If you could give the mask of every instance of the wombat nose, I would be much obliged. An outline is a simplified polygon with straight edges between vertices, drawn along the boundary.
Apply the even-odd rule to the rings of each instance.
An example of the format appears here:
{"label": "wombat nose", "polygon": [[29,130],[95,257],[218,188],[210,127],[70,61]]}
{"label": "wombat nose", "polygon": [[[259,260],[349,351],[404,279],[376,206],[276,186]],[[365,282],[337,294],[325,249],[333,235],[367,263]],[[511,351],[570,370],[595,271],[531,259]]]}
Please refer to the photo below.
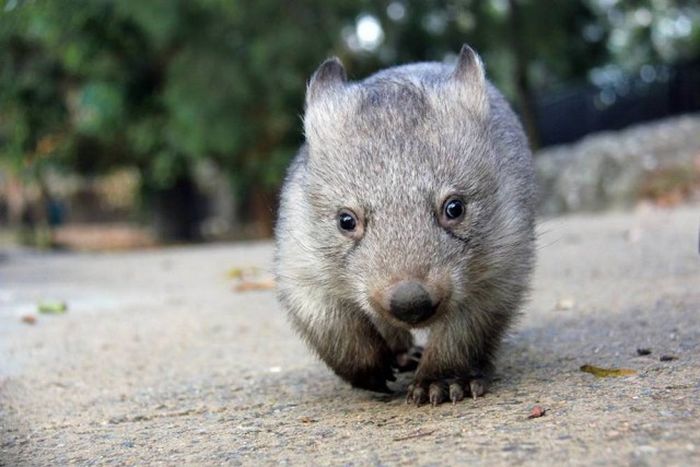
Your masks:
{"label": "wombat nose", "polygon": [[390,298],[390,311],[396,318],[409,324],[417,324],[427,319],[434,314],[437,307],[433,302],[429,293],[420,283],[411,281],[403,281],[394,286]]}

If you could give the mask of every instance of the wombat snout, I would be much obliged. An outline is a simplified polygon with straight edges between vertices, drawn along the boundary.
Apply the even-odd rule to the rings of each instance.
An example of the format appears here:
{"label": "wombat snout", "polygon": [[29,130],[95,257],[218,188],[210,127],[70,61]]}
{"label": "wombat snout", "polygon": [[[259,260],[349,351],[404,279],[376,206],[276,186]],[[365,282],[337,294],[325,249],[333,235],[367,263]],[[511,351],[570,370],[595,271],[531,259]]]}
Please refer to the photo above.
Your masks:
{"label": "wombat snout", "polygon": [[433,316],[438,307],[439,303],[434,300],[424,286],[418,282],[412,281],[402,281],[393,286],[389,293],[389,310],[394,317],[401,321],[411,324],[417,324],[424,321]]}

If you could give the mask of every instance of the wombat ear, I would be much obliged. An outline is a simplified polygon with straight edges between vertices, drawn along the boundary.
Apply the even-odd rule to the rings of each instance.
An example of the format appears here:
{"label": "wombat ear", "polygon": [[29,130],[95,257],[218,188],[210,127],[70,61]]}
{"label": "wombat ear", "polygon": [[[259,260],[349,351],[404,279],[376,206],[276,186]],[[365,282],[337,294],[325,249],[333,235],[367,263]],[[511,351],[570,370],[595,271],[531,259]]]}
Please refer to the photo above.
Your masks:
{"label": "wombat ear", "polygon": [[468,45],[464,44],[461,49],[458,60],[452,75],[453,79],[460,80],[465,82],[483,84],[485,80],[484,68],[481,60],[477,53]]}
{"label": "wombat ear", "polygon": [[486,94],[486,81],[484,67],[479,55],[468,45],[464,44],[461,50],[456,64],[451,76],[451,81],[457,83],[460,89],[469,92],[468,98],[476,104],[482,110],[487,110],[488,102]]}
{"label": "wombat ear", "polygon": [[306,102],[307,106],[317,98],[321,94],[335,88],[339,88],[343,86],[347,80],[346,72],[340,60],[336,57],[332,57],[323,62],[315,72],[309,82],[306,95]]}

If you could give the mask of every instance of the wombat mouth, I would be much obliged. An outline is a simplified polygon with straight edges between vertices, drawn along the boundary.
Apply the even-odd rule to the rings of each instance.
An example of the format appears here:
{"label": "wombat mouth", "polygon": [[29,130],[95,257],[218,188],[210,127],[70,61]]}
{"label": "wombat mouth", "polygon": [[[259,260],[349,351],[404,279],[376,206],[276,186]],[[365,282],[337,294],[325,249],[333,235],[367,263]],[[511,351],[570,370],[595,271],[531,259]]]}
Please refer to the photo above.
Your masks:
{"label": "wombat mouth", "polygon": [[401,318],[399,318],[387,310],[374,308],[378,310],[378,314],[391,323],[398,327],[406,329],[420,329],[428,326],[438,319],[441,314],[441,308],[440,304],[436,304],[428,313],[407,316],[405,315]]}

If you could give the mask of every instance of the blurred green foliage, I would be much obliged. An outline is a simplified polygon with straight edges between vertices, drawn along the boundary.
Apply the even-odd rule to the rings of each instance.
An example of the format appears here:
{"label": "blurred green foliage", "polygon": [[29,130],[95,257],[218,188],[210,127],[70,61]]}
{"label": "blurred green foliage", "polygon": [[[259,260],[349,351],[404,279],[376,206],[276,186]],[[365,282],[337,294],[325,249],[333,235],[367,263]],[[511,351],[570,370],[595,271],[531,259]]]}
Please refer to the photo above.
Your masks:
{"label": "blurred green foliage", "polygon": [[[587,78],[590,69],[620,62],[630,69],[649,61],[675,60],[699,52],[698,7],[693,2],[638,0],[623,3],[613,0],[565,1],[521,0],[385,1],[313,0],[298,1],[252,0],[5,0],[0,18],[0,157],[16,170],[36,177],[45,165],[91,174],[126,165],[138,167],[145,185],[154,191],[167,189],[191,173],[195,161],[208,159],[228,175],[244,203],[275,191],[292,156],[302,139],[300,120],[306,81],[322,58],[335,53],[343,59],[352,77],[362,77],[382,66],[419,60],[441,60],[458,51],[461,44],[468,41],[482,53],[490,75],[520,109],[527,125],[533,91]],[[368,47],[357,37],[357,22],[368,14],[381,24],[381,41]],[[270,209],[251,208],[256,214],[270,219]],[[664,27],[673,41],[660,41]]]}
{"label": "blurred green foliage", "polygon": [[[271,187],[277,180],[292,147],[298,142],[297,119],[307,74],[329,50],[339,26],[332,21],[343,2],[309,2],[300,6],[268,0],[255,2],[143,0],[97,0],[85,2],[69,1],[18,2],[10,11],[5,11],[0,30],[2,126],[3,154],[21,165],[34,158],[45,156],[43,148],[64,166],[90,173],[123,164],[137,165],[151,183],[162,188],[170,185],[199,158],[210,158],[242,182],[253,179],[266,181]],[[271,170],[272,176],[261,176]]]}

